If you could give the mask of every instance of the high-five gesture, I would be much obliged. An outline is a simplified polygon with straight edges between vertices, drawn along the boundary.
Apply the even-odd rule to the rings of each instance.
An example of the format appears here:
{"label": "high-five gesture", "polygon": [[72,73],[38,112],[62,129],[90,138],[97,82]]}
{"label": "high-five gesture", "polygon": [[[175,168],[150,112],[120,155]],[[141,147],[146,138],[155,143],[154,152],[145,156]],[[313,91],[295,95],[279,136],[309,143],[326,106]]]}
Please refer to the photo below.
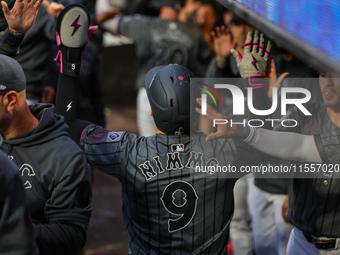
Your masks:
{"label": "high-five gesture", "polygon": [[43,0],[16,0],[15,4],[10,11],[7,4],[5,1],[1,1],[2,9],[9,28],[10,32],[15,35],[22,35],[28,31],[33,24],[35,20],[40,6]]}
{"label": "high-five gesture", "polygon": [[234,48],[236,44],[236,40],[233,40],[232,37],[231,33],[229,31],[226,27],[222,25],[223,26],[217,27],[216,26],[216,31],[212,31],[211,33],[213,40],[214,49],[217,59],[217,63],[218,67],[222,68],[226,63],[227,57],[229,57],[231,53],[231,49],[233,49]]}
{"label": "high-five gesture", "polygon": [[266,41],[262,32],[259,37],[259,32],[257,29],[254,34],[254,40],[253,37],[253,33],[251,32],[248,33],[246,41],[244,48],[244,54],[243,59],[241,54],[237,50],[233,49],[231,51],[237,63],[238,68],[241,76],[243,78],[264,76],[265,74],[270,53],[271,43],[268,39],[267,44],[265,46]]}
{"label": "high-five gesture", "polygon": [[277,76],[277,75],[275,63],[273,58],[270,58],[267,68],[266,73],[266,78],[269,78],[268,86],[265,87],[266,91],[266,95],[268,103],[268,105],[270,105],[272,101],[273,93],[273,88],[275,88],[278,90],[280,89],[284,78],[290,74],[288,72],[282,73],[278,79]]}
{"label": "high-five gesture", "polygon": [[[206,141],[212,140],[220,138],[241,137],[243,133],[244,128],[242,124],[234,124],[230,125],[231,119],[215,110],[215,109],[208,104],[207,105],[207,114],[203,116],[212,121],[217,120],[222,120],[227,121],[230,123],[228,124],[218,124],[217,126],[217,130],[216,132],[211,134],[206,137]],[[197,98],[196,101],[200,106],[202,106],[202,102],[201,98]],[[196,112],[197,112],[201,114],[201,109],[197,107],[195,108]]]}

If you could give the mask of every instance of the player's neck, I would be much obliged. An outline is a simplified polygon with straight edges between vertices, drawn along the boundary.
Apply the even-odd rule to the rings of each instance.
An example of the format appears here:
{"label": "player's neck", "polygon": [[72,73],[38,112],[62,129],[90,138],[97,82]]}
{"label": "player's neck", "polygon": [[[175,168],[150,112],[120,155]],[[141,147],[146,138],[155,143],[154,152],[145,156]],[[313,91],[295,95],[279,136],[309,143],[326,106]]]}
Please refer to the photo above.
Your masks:
{"label": "player's neck", "polygon": [[328,107],[327,108],[327,114],[330,120],[338,127],[340,127],[340,109],[335,109]]}
{"label": "player's neck", "polygon": [[155,128],[155,133],[158,134],[164,134],[162,135],[166,134],[161,131],[156,127]]}
{"label": "player's neck", "polygon": [[39,122],[37,118],[36,119],[30,111],[27,105],[25,106],[23,110],[18,111],[17,114],[18,114],[13,120],[6,131],[2,133],[5,139],[10,139],[26,133],[38,126]]}

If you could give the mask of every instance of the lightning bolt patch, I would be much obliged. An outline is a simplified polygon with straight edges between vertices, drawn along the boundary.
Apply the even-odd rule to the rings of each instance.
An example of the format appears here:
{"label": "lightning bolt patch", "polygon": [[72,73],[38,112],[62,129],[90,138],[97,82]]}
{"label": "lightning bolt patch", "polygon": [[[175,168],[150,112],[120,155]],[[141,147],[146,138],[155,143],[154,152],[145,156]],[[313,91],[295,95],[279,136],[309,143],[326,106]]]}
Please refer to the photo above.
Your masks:
{"label": "lightning bolt patch", "polygon": [[78,23],[80,16],[80,14],[74,21],[74,22],[70,25],[74,27],[74,29],[72,33],[72,37],[74,35],[81,25],[78,24]]}
{"label": "lightning bolt patch", "polygon": [[72,103],[74,102],[70,102],[67,106],[67,108],[66,112],[68,112],[72,107]]}
{"label": "lightning bolt patch", "polygon": [[257,71],[258,69],[256,65],[256,63],[258,63],[257,59],[252,55],[251,55],[253,59],[253,62],[251,62],[255,68]]}

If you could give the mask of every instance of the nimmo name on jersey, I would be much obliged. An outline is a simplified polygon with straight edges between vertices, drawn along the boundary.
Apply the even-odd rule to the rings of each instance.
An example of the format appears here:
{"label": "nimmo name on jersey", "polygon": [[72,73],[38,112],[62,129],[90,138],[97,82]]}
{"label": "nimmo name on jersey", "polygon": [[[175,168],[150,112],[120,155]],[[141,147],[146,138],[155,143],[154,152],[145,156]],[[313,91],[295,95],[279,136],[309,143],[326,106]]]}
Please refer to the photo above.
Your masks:
{"label": "nimmo name on jersey", "polygon": [[[197,166],[203,166],[203,153],[199,152],[191,151],[188,161],[183,163],[180,157],[180,152],[170,152],[162,156],[155,156],[152,160],[148,160],[143,163],[139,165],[139,170],[140,168],[147,181],[154,177],[159,173],[162,173],[166,171],[177,170],[184,169],[182,168],[196,169]],[[218,161],[214,158],[210,158],[206,163],[206,165],[218,165]]]}

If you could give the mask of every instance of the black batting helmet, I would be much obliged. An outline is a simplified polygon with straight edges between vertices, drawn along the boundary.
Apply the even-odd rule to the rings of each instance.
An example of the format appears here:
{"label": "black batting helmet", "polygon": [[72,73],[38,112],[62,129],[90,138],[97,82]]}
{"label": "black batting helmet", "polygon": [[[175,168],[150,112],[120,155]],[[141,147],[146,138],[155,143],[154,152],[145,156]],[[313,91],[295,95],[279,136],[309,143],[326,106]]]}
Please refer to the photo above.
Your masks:
{"label": "black batting helmet", "polygon": [[155,123],[158,129],[164,133],[170,135],[176,135],[190,132],[190,80],[193,76],[193,73],[185,67],[175,64],[171,64],[166,66],[159,66],[152,69],[145,75],[145,85],[147,94],[152,110]]}

